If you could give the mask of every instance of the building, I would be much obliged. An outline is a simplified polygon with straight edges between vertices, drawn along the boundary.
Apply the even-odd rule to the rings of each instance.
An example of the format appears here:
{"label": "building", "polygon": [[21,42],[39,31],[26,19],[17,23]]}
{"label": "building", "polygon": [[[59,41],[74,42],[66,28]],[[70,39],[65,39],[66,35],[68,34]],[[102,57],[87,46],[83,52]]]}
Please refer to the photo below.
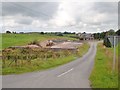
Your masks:
{"label": "building", "polygon": [[79,38],[81,40],[94,40],[94,35],[90,33],[84,33],[86,32],[82,33],[78,33],[76,34]]}

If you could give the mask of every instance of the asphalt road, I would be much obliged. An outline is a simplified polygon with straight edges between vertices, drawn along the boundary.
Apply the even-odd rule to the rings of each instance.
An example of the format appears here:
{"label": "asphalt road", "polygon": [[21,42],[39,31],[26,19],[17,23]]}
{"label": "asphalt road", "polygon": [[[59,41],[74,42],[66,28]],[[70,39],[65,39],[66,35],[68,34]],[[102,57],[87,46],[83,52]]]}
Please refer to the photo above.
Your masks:
{"label": "asphalt road", "polygon": [[89,50],[83,57],[69,63],[55,68],[43,71],[41,71],[29,73],[17,75],[7,75],[2,77],[2,84],[3,88],[90,88],[90,84],[89,80],[88,80],[94,64],[94,60],[96,52],[96,47],[97,43],[95,42],[91,42],[90,44],[90,48]]}

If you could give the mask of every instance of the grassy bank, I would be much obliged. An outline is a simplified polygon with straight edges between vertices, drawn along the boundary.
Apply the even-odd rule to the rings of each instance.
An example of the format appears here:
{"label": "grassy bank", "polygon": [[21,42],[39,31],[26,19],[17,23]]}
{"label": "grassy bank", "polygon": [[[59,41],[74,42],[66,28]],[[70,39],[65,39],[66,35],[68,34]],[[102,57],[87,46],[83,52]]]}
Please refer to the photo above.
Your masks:
{"label": "grassy bank", "polygon": [[99,43],[97,47],[97,51],[95,59],[95,64],[92,72],[90,77],[91,85],[93,88],[117,88],[118,86],[118,46],[116,49],[117,54],[116,59],[116,67],[114,72],[112,72],[113,56],[113,48],[106,48],[105,45],[104,47],[102,43]]}
{"label": "grassy bank", "polygon": [[55,59],[53,60],[52,58],[47,60],[43,60],[37,59],[31,61],[33,62],[22,65],[24,66],[14,67],[16,66],[12,67],[6,67],[2,69],[2,73],[3,75],[12,74],[18,74],[22,73],[31,72],[35,71],[42,70],[50,68],[55,67],[59,65],[61,65],[69,62],[75,59],[75,57],[73,56],[67,56],[67,57]]}
{"label": "grassy bank", "polygon": [[[79,47],[79,51],[76,53],[78,54],[74,53],[67,51],[60,52],[62,51],[56,52],[48,52],[50,51],[41,52],[41,57],[39,53],[38,53],[39,55],[40,56],[35,59],[30,60],[30,63],[28,58],[28,60],[21,60],[19,59],[16,66],[15,62],[13,62],[12,62],[12,59],[8,60],[5,60],[5,64],[6,62],[5,66],[3,63],[2,73],[3,75],[10,74],[17,74],[22,73],[35,71],[47,69],[55,67],[61,65],[65,64],[71,61],[76,60],[76,58],[77,58],[84,55],[88,50],[89,48],[89,44],[85,43],[83,43],[85,44]],[[54,58],[55,53],[56,55]],[[15,57],[17,55],[16,53]],[[13,63],[11,64],[10,64],[11,62]],[[46,56],[47,54],[47,58]]]}
{"label": "grassy bank", "polygon": [[42,35],[37,33],[32,33],[34,34],[2,34],[2,37],[1,36],[0,39],[2,38],[2,45],[2,49],[12,46],[19,45],[25,45],[35,40],[41,41],[49,39],[58,38],[62,38],[71,40],[75,40],[75,38],[69,38],[71,37],[67,35],[61,36],[57,36],[53,34],[46,34]]}

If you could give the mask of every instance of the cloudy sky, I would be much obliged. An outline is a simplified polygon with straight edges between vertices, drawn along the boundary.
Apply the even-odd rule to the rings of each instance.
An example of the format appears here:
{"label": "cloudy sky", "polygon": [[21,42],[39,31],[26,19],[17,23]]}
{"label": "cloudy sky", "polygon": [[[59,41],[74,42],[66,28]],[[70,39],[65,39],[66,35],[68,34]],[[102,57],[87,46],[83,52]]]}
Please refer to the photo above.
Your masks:
{"label": "cloudy sky", "polygon": [[7,30],[19,32],[25,31],[23,32],[42,32],[40,31],[51,32],[55,31],[58,32],[62,32],[66,31],[73,32],[86,32],[90,33],[106,31],[110,29],[112,29],[117,30],[118,26],[118,3],[116,2],[3,2],[2,5],[2,21],[3,19],[2,25],[4,26],[2,30],[2,32],[5,32]]}

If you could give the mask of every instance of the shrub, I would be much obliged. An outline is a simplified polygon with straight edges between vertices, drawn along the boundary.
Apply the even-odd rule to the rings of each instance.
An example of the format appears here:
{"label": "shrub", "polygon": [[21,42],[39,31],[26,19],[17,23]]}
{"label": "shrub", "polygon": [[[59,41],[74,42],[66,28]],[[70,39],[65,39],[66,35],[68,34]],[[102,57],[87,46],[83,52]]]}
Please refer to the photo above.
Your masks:
{"label": "shrub", "polygon": [[37,40],[35,40],[29,43],[29,45],[33,45],[31,44],[36,45],[40,46],[39,41]]}
{"label": "shrub", "polygon": [[112,47],[111,43],[110,42],[106,36],[103,43],[103,45],[105,45],[107,47]]}

